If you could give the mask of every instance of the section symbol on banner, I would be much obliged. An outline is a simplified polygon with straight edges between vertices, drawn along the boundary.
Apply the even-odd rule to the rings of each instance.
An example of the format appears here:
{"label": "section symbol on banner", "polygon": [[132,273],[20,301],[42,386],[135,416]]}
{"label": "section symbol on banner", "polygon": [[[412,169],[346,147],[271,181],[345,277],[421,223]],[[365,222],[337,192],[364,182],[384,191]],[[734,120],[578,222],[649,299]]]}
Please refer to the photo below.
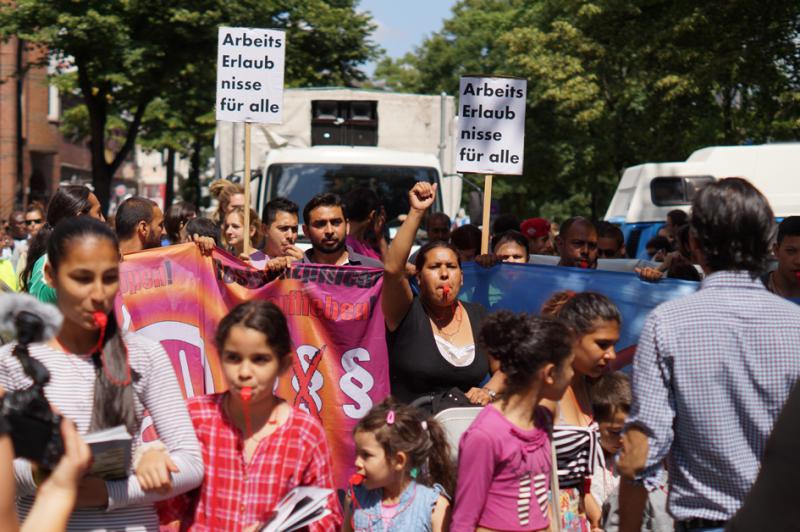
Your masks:
{"label": "section symbol on banner", "polygon": [[327,346],[323,344],[314,354],[307,358],[308,366],[304,372],[303,367],[303,360],[301,360],[302,355],[298,353],[298,356],[293,357],[292,367],[297,381],[297,394],[294,400],[294,406],[299,406],[306,405],[308,412],[319,419],[320,415],[319,408],[312,395],[312,380],[321,362]]}

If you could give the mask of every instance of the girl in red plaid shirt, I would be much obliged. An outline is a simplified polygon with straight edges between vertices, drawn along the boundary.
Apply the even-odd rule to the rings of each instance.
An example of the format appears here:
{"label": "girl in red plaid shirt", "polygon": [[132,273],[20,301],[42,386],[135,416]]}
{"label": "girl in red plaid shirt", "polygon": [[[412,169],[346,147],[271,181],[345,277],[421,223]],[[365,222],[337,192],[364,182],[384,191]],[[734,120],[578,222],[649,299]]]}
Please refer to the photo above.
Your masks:
{"label": "girl in red plaid shirt", "polygon": [[[302,410],[295,409],[273,393],[277,380],[291,365],[291,341],[284,314],[274,304],[264,301],[252,301],[237,306],[220,323],[215,337],[229,391],[190,399],[188,406],[201,447],[206,471],[204,482],[196,491],[163,503],[160,509],[162,523],[181,521],[181,530],[239,531],[256,529],[259,524],[267,521],[281,499],[296,486],[312,486],[334,489],[330,454],[323,428],[317,420]],[[341,510],[335,495],[331,495],[327,507],[331,511],[328,516],[310,525],[311,532],[338,530],[342,522]],[[241,390],[252,389],[251,399],[243,402]]]}

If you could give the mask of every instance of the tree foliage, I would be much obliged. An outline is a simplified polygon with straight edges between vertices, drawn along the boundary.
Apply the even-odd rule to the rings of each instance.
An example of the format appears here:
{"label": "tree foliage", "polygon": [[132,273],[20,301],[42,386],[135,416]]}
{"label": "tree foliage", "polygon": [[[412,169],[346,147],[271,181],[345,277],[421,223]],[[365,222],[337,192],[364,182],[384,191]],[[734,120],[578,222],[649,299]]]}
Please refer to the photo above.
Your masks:
{"label": "tree foliage", "polygon": [[[217,27],[224,25],[283,29],[287,31],[286,83],[290,86],[317,84],[347,84],[364,77],[358,66],[376,55],[376,47],[368,40],[373,28],[370,16],[355,11],[355,0],[178,0],[167,2],[148,0],[17,0],[13,8],[7,3],[0,12],[0,37],[18,36],[33,45],[42,45],[63,62],[72,89],[82,98],[85,109],[72,111],[69,118],[76,135],[83,128],[91,138],[93,185],[104,207],[108,206],[111,178],[130,152],[142,128],[151,145],[187,147],[187,143],[196,147],[198,138],[207,141],[211,125],[206,118],[214,103]],[[86,121],[83,125],[77,123],[82,115]]]}
{"label": "tree foliage", "polygon": [[441,31],[429,37],[415,52],[397,61],[382,61],[375,76],[398,90],[457,93],[458,78],[465,73],[518,75],[528,80],[525,173],[522,178],[497,178],[497,196],[520,215],[540,214],[560,219],[572,214],[602,216],[624,167],[647,161],[684,160],[691,151],[706,145],[798,140],[800,125],[800,3],[791,0],[710,2],[638,0],[541,0],[521,2],[510,0],[461,0]]}

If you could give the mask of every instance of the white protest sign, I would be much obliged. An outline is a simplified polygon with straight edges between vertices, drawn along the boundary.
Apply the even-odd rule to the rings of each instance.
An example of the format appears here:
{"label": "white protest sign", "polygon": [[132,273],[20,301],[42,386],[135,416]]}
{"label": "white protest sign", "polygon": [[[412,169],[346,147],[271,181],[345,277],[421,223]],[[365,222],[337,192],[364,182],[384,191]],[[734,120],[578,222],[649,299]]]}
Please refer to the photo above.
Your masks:
{"label": "white protest sign", "polygon": [[284,31],[264,29],[220,27],[218,37],[217,83],[216,102],[216,120],[235,122],[274,123],[282,123],[283,91],[286,40]]}
{"label": "white protest sign", "polygon": [[456,153],[456,170],[460,172],[489,174],[502,174],[521,175],[523,170],[524,131],[527,81],[521,79],[497,77],[462,77],[460,81],[458,122],[459,132]]}

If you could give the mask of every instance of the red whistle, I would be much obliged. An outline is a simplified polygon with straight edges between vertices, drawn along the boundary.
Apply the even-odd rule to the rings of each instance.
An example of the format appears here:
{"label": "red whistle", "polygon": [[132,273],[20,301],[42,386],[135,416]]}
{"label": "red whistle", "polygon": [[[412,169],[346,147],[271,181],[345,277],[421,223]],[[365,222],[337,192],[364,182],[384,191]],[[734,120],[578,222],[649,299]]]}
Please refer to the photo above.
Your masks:
{"label": "red whistle", "polygon": [[94,322],[100,330],[98,341],[94,349],[95,352],[102,352],[103,344],[107,325],[108,321],[108,317],[104,312],[98,311],[92,314]]}
{"label": "red whistle", "polygon": [[579,263],[579,267],[587,270],[589,265],[587,261],[582,261]]}
{"label": "red whistle", "polygon": [[356,486],[362,484],[365,478],[363,474],[354,473],[351,477],[349,482],[352,486]]}
{"label": "red whistle", "polygon": [[100,328],[104,330],[106,328],[108,320],[108,316],[104,313],[99,311],[93,313],[93,318],[96,325]]}
{"label": "red whistle", "polygon": [[449,296],[451,290],[449,285],[444,285],[443,288],[443,300],[446,300]]}
{"label": "red whistle", "polygon": [[252,387],[243,387],[240,391],[240,396],[242,401],[246,403],[250,401],[252,398]]}
{"label": "red whistle", "polygon": [[[92,314],[93,321],[99,329],[98,341],[92,352],[93,355],[98,354],[103,355],[104,342],[108,323],[108,315],[101,311],[97,311]],[[109,372],[104,360],[102,363],[103,370],[110,381],[117,386],[128,386],[132,381],[131,372],[126,353],[126,360],[125,377],[121,380],[117,378]]]}

